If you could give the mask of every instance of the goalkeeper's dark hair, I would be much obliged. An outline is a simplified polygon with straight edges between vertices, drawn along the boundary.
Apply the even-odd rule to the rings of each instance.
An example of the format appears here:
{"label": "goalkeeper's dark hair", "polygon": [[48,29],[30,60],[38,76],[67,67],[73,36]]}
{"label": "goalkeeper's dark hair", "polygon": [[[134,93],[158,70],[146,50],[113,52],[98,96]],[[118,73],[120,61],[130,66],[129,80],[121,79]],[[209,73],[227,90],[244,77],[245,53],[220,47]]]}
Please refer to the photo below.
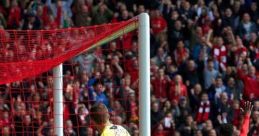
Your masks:
{"label": "goalkeeper's dark hair", "polygon": [[107,107],[102,103],[96,103],[90,110],[90,116],[91,120],[92,120],[96,123],[100,125],[103,124],[105,124],[109,119],[109,113]]}
{"label": "goalkeeper's dark hair", "polygon": [[232,136],[233,132],[233,125],[229,124],[222,124],[219,128],[219,136]]}

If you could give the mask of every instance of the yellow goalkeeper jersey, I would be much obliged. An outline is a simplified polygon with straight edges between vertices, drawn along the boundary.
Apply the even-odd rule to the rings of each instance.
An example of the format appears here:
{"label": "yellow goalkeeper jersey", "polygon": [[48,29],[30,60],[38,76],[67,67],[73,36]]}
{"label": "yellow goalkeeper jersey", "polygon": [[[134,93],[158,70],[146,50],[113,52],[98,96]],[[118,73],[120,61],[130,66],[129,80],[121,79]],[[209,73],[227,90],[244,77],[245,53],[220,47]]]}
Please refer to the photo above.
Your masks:
{"label": "yellow goalkeeper jersey", "polygon": [[126,129],[121,126],[112,124],[108,125],[104,128],[104,129],[101,135],[102,136],[130,136],[130,135]]}

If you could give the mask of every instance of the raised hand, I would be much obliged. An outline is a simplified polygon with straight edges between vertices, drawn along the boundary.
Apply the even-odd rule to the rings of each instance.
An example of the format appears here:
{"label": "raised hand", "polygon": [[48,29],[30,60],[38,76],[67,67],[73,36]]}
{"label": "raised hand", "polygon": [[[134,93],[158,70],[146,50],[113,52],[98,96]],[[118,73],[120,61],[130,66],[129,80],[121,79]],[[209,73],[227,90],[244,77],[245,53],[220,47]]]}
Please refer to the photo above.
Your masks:
{"label": "raised hand", "polygon": [[245,115],[249,115],[250,117],[253,107],[253,106],[252,102],[246,101],[243,109],[242,107],[241,110]]}

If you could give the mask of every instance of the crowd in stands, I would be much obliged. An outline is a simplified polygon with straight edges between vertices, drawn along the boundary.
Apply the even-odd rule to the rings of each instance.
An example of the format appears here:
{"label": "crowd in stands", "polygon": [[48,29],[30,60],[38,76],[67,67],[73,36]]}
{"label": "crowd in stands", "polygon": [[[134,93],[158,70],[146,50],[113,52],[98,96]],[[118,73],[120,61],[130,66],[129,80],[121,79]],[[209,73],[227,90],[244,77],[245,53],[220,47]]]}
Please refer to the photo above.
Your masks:
{"label": "crowd in stands", "polygon": [[[244,116],[241,109],[244,105],[244,101],[248,100],[253,102],[254,106],[250,120],[248,136],[259,136],[259,16],[259,0],[253,0],[1,0],[0,5],[0,29],[7,30],[11,29],[20,30],[48,30],[73,27],[80,27],[124,21],[146,11],[150,15],[151,29],[151,98],[151,130],[153,136],[218,136],[221,124],[233,124],[233,136],[239,136],[242,131]],[[89,109],[95,102],[102,102],[107,106],[111,115],[111,122],[122,125],[134,136],[139,136],[139,128],[138,123],[139,119],[138,112],[141,107],[138,106],[138,55],[137,32],[131,32],[93,51],[83,53],[75,58],[64,63],[64,134],[71,136],[94,136],[97,132],[90,126]],[[53,106],[53,74],[49,72],[32,80],[17,81],[0,87],[0,125],[1,135],[34,136],[32,135],[50,136],[54,133]]]}

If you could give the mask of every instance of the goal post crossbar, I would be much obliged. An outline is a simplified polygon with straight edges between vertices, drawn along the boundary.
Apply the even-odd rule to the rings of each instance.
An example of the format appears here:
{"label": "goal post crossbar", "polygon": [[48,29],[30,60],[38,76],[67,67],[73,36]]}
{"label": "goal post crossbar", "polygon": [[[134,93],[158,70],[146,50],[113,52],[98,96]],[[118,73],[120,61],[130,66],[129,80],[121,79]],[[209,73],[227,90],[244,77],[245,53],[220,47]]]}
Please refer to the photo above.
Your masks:
{"label": "goal post crossbar", "polygon": [[[139,123],[140,127],[140,136],[151,136],[151,116],[150,111],[151,113],[150,106],[150,29],[149,18],[148,14],[144,13],[140,15],[139,16],[139,22],[137,23],[134,22],[128,25],[122,30],[120,30],[116,32],[104,39],[96,43],[86,50],[88,50],[88,51],[108,42],[113,40],[121,36],[126,33],[130,32],[138,28],[139,30],[138,34],[139,40],[138,38],[139,50],[139,83],[140,97],[139,95],[140,109],[139,111],[140,119]],[[55,103],[54,106],[56,110],[56,115],[57,113],[55,120],[55,126],[62,126],[63,122],[62,117],[58,117],[58,116],[62,116],[62,113],[58,113],[58,112],[62,112],[63,109],[62,105],[59,103]],[[56,78],[55,80],[55,84],[62,84],[62,74],[60,71],[62,71],[62,64],[58,65],[55,69],[54,67],[54,72],[60,79]],[[55,95],[63,95],[62,92],[57,93],[59,92],[56,91],[63,88],[57,88],[57,90],[54,90],[54,98],[61,98],[57,96]],[[63,136],[63,134],[59,134],[62,132],[62,128],[57,128],[56,130],[55,128],[55,133],[59,136]],[[62,85],[54,85],[58,87],[62,87]],[[62,110],[59,109],[59,107],[62,108]]]}

